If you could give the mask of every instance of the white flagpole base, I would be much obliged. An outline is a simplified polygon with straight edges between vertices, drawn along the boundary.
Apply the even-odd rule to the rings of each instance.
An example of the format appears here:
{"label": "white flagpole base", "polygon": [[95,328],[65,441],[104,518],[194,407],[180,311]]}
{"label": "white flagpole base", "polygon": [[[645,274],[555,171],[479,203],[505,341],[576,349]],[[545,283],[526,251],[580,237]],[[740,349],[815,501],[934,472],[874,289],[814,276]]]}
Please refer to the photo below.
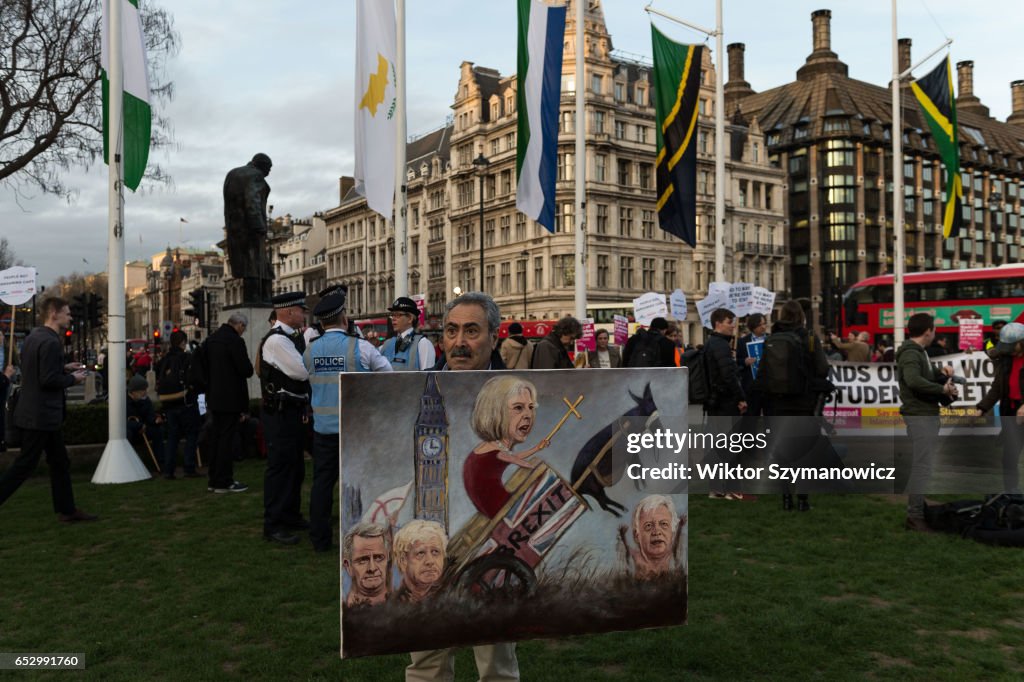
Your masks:
{"label": "white flagpole base", "polygon": [[108,440],[103,454],[92,479],[92,483],[100,484],[127,483],[152,479],[151,475],[127,439]]}

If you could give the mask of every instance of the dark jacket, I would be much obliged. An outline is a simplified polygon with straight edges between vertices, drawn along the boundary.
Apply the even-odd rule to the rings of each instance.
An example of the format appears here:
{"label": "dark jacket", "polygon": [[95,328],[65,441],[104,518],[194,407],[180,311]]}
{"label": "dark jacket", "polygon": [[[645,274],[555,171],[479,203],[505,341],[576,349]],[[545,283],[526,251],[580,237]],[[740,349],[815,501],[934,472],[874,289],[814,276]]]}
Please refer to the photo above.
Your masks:
{"label": "dark jacket", "polygon": [[64,370],[63,348],[58,334],[47,326],[35,327],[25,341],[21,352],[22,372],[21,393],[14,417],[15,424],[18,428],[45,431],[58,431],[62,425],[65,411],[65,390],[74,384],[74,377]]}
{"label": "dark jacket", "polygon": [[[1001,355],[993,358],[994,372],[994,378],[989,390],[976,407],[983,412],[989,412],[997,403],[1000,407],[1000,416],[1012,416],[1017,408],[1009,397],[1009,384],[1014,356],[1010,355]],[[1024,369],[1022,369],[1019,378],[1022,387],[1024,387]]]}
{"label": "dark jacket", "polygon": [[663,334],[659,332],[645,329],[641,329],[628,339],[622,350],[621,367],[629,367],[629,361],[640,339],[642,334],[647,334],[654,335],[658,344],[659,354],[659,361],[657,366],[662,367],[673,367],[677,366],[675,359],[675,345]]}
{"label": "dark jacket", "polygon": [[[777,322],[772,327],[772,335],[794,333],[799,337],[801,347],[806,348],[808,353],[807,362],[808,376],[812,384],[805,393],[797,395],[772,394],[772,413],[782,416],[814,416],[820,396],[825,390],[813,390],[815,382],[823,386],[829,375],[829,361],[824,351],[823,343],[804,326]],[[759,366],[757,381],[753,382],[753,389],[771,394],[771,387],[767,385],[768,367],[768,357],[763,357]]]}
{"label": "dark jacket", "polygon": [[188,385],[188,378],[190,355],[180,348],[172,347],[168,353],[158,362],[155,369],[156,377],[156,385],[158,396],[162,396],[160,389],[162,379],[167,378],[171,384],[180,382],[181,390],[187,391],[187,395],[180,398],[172,399],[160,397],[161,409],[172,409],[195,404],[195,394]]}
{"label": "dark jacket", "polygon": [[704,346],[708,364],[713,396],[712,405],[730,405],[746,400],[746,395],[740,381],[739,369],[733,357],[730,345],[732,337],[712,331]]}
{"label": "dark jacket", "polygon": [[533,351],[531,369],[573,369],[574,365],[560,339],[553,334],[550,334],[539,341]]}
{"label": "dark jacket", "polygon": [[901,401],[900,414],[906,416],[937,416],[940,412],[940,399],[944,394],[943,387],[945,379],[937,378],[925,349],[911,339],[906,339],[896,353],[897,372]]}
{"label": "dark jacket", "polygon": [[232,413],[248,412],[249,402],[247,379],[253,375],[253,367],[249,359],[244,339],[229,324],[224,324],[209,336],[204,345],[207,353],[206,364],[209,374],[209,384],[206,395],[207,407],[210,411]]}

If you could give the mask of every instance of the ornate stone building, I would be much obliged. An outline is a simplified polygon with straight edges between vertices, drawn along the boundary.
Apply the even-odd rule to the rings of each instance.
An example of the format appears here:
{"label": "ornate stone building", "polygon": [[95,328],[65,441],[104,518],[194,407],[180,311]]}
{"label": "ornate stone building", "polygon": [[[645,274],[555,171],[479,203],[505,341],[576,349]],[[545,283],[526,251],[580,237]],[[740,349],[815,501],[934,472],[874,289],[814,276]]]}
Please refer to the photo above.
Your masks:
{"label": "ornate stone building", "polygon": [[[516,78],[465,61],[460,67],[451,124],[409,143],[407,151],[410,292],[426,294],[429,313],[439,314],[455,289],[482,289],[495,297],[507,318],[551,319],[574,312],[574,265],[575,98],[576,87],[585,87],[586,99],[586,258],[589,314],[603,324],[615,313],[631,313],[632,299],[647,291],[669,292],[682,287],[691,303],[688,319],[692,339],[700,327],[692,301],[703,296],[714,273],[714,118],[714,70],[709,49],[705,51],[698,135],[698,246],[692,249],[658,228],[655,204],[655,119],[650,62],[614,52],[599,1],[590,1],[585,19],[587,83],[575,84],[575,16],[570,1],[565,38],[558,158],[556,228],[553,234],[515,210]],[[730,277],[772,288],[784,296],[786,289],[783,171],[770,163],[760,124],[754,116],[737,118],[728,125],[726,243]],[[348,284],[352,312],[359,317],[384,311],[394,292],[394,238],[392,225],[367,209],[365,201],[352,190],[352,179],[342,178],[339,207],[325,211],[327,279]],[[481,245],[485,264],[480,278]],[[483,223],[481,227],[481,184],[483,192]],[[474,163],[482,154],[487,164]]]}

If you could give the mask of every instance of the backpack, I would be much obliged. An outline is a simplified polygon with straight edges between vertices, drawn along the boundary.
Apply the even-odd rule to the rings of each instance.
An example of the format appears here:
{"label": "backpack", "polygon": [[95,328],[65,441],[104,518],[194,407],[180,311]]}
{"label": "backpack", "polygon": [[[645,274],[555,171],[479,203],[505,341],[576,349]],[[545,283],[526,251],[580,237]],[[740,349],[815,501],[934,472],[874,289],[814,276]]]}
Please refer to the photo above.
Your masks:
{"label": "backpack", "polygon": [[806,346],[802,337],[794,331],[785,331],[769,335],[765,341],[764,349],[759,372],[765,372],[764,383],[768,393],[775,395],[800,395],[807,392],[810,384],[811,374],[809,367],[813,350],[813,337],[809,336]]}
{"label": "backpack", "polygon": [[161,401],[176,400],[184,398],[188,358],[184,353],[170,353],[161,360],[157,368],[156,388],[158,396]]}
{"label": "backpack", "polygon": [[635,336],[636,341],[632,349],[627,367],[656,367],[660,366],[660,348],[658,334],[645,330],[639,330]]}
{"label": "backpack", "polygon": [[703,404],[709,402],[711,397],[711,385],[705,349],[703,348],[686,350],[682,355],[680,366],[688,368],[688,399],[690,404]]}
{"label": "backpack", "polygon": [[186,377],[188,385],[198,393],[205,393],[207,389],[209,380],[209,373],[207,353],[208,349],[206,340],[192,352],[191,362],[190,360]]}

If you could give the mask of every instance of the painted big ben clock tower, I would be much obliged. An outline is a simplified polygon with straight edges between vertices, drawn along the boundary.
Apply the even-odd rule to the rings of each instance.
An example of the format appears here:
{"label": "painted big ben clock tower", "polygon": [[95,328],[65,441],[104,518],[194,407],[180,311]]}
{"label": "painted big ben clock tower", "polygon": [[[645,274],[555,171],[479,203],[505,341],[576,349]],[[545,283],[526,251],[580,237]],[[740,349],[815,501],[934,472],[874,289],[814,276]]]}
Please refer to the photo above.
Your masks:
{"label": "painted big ben clock tower", "polygon": [[448,433],[448,422],[442,398],[438,386],[435,372],[429,372],[420,401],[420,409],[414,429],[415,495],[414,518],[435,521],[443,525],[447,533],[448,523],[447,473],[449,440]]}

